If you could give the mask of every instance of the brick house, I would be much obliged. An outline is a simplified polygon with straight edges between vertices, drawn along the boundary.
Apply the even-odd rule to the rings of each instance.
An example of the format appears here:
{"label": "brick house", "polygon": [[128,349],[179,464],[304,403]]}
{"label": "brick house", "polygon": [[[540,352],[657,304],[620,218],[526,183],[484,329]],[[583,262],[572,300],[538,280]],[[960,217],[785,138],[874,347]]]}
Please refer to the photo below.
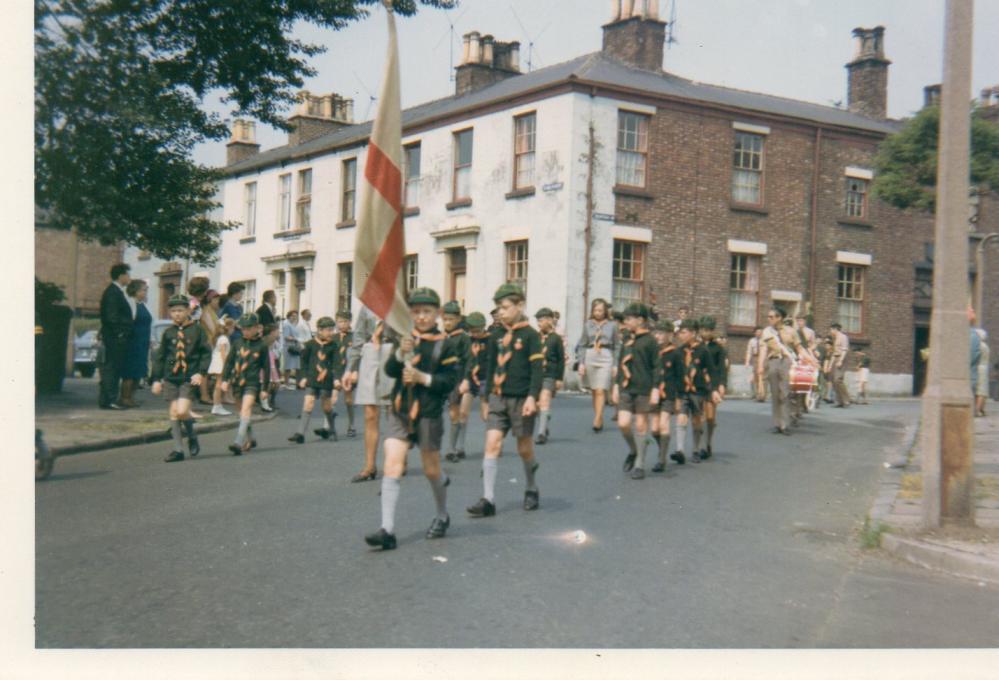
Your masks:
{"label": "brick house", "polygon": [[[886,118],[888,68],[882,27],[855,30],[857,56],[848,65],[848,105],[844,109],[699,83],[670,74],[662,68],[666,24],[659,19],[655,2],[616,2],[600,51],[527,74],[519,72],[518,45],[467,33],[454,95],[404,111],[407,271],[411,285],[431,285],[471,310],[489,310],[491,290],[507,279],[526,284],[529,309],[545,306],[561,310],[570,346],[576,342],[591,299],[605,296],[619,307],[634,299],[652,302],[667,316],[686,303],[697,315],[714,314],[730,339],[730,353],[739,364],[749,335],[773,302],[812,315],[820,332],[839,320],[856,345],[870,348],[874,391],[908,394],[919,379],[918,351],[928,337],[927,273],[932,271],[933,216],[894,209],[870,197],[874,153],[879,142],[900,126]],[[290,286],[320,314],[353,304],[351,267],[357,170],[362,167],[371,123],[353,124],[348,100],[305,94],[287,145],[261,152],[247,123],[236,122],[223,192],[224,218],[243,222],[244,230],[224,235],[221,254],[222,281],[244,280],[258,289],[275,288],[284,302]],[[969,243],[999,228],[999,201],[991,195],[976,198]],[[987,328],[999,334],[999,254],[989,251],[986,286]],[[746,378],[738,366],[734,371],[737,384]]]}

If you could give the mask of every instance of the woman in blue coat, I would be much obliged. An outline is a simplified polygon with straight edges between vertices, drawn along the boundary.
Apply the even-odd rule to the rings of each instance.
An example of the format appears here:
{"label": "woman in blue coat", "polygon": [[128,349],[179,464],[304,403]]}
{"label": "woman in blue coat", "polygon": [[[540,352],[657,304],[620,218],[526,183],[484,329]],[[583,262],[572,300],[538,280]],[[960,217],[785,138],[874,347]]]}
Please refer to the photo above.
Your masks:
{"label": "woman in blue coat", "polygon": [[148,360],[151,332],[152,316],[144,304],[148,293],[148,287],[145,281],[133,278],[125,290],[130,302],[134,304],[133,329],[127,349],[122,376],[120,404],[127,407],[135,407],[139,405],[133,398],[139,381],[148,375]]}

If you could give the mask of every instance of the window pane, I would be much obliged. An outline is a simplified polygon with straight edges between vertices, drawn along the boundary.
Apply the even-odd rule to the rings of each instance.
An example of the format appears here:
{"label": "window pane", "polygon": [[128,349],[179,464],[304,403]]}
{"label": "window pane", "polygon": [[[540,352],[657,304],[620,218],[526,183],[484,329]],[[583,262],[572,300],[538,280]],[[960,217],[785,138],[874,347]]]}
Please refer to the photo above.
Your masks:
{"label": "window pane", "polygon": [[290,228],[291,212],[291,174],[285,174],[280,177],[279,190],[280,195],[279,208],[279,229],[284,232]]}
{"label": "window pane", "polygon": [[534,182],[535,160],[535,154],[533,151],[528,153],[524,153],[516,157],[516,172],[515,187],[522,188],[533,186]]}
{"label": "window pane", "polygon": [[457,134],[457,156],[456,160],[458,165],[464,166],[472,164],[472,143],[473,139],[471,130],[467,130]]}
{"label": "window pane", "polygon": [[421,144],[417,144],[406,147],[406,173],[407,179],[419,178],[421,171]]}
{"label": "window pane", "polygon": [[737,291],[734,290],[730,292],[730,301],[729,305],[730,313],[729,324],[739,326],[756,326],[757,302],[757,293]]}
{"label": "window pane", "polygon": [[740,203],[755,204],[760,204],[760,173],[749,170],[733,170],[733,200]]}
{"label": "window pane", "polygon": [[305,170],[299,172],[299,190],[301,195],[306,195],[311,194],[312,177],[312,173],[311,169]]}
{"label": "window pane", "polygon": [[256,190],[257,184],[254,182],[245,185],[244,190],[244,223],[247,235],[253,235],[255,231],[256,201]]}

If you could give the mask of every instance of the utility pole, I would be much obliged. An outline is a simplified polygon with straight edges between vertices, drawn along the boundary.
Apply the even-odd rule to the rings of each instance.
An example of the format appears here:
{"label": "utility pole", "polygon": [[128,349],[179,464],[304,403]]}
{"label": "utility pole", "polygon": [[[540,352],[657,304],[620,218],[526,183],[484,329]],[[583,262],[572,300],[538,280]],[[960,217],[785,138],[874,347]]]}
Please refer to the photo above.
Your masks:
{"label": "utility pole", "polygon": [[921,443],[923,478],[923,528],[939,527],[942,520],[972,523],[972,459],[973,445],[969,326],[967,314],[968,288],[968,256],[967,199],[969,190],[970,108],[973,0],[947,0],[944,39],[944,62],[937,178],[933,291],[928,380],[922,403]]}

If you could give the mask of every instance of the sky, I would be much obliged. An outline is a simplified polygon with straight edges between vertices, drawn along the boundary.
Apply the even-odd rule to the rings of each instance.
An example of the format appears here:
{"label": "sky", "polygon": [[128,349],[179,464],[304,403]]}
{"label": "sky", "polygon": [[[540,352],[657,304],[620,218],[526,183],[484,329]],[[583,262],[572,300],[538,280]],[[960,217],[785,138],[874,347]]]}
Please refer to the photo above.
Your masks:
{"label": "sky", "polygon": [[[666,19],[675,4],[674,44],[665,53],[664,68],[671,73],[698,81],[830,105],[846,101],[846,65],[855,50],[852,28],[885,25],[885,54],[890,61],[888,107],[889,117],[905,117],[922,106],[923,86],[941,81],[942,67],[944,0],[660,0],[660,15]],[[455,64],[460,56],[462,34],[475,30],[501,41],[520,40],[522,69],[526,70],[529,56],[535,70],[601,49],[601,26],[610,18],[610,0],[459,0],[459,7],[448,12],[423,8],[416,17],[399,19],[403,108],[453,94],[450,48],[453,44]],[[305,84],[315,94],[335,93],[355,99],[355,120],[359,122],[375,115],[373,99],[380,90],[387,32],[383,13],[379,8],[369,18],[336,32],[304,24],[296,27],[295,37],[327,47],[327,52],[311,60],[318,73]],[[999,0],[978,0],[975,9],[972,97],[985,87],[999,84]],[[195,160],[208,165],[224,165],[225,142],[201,145],[196,151]],[[263,150],[286,144],[286,133],[258,124],[256,137]],[[217,103],[208,106],[228,119],[230,112]]]}

